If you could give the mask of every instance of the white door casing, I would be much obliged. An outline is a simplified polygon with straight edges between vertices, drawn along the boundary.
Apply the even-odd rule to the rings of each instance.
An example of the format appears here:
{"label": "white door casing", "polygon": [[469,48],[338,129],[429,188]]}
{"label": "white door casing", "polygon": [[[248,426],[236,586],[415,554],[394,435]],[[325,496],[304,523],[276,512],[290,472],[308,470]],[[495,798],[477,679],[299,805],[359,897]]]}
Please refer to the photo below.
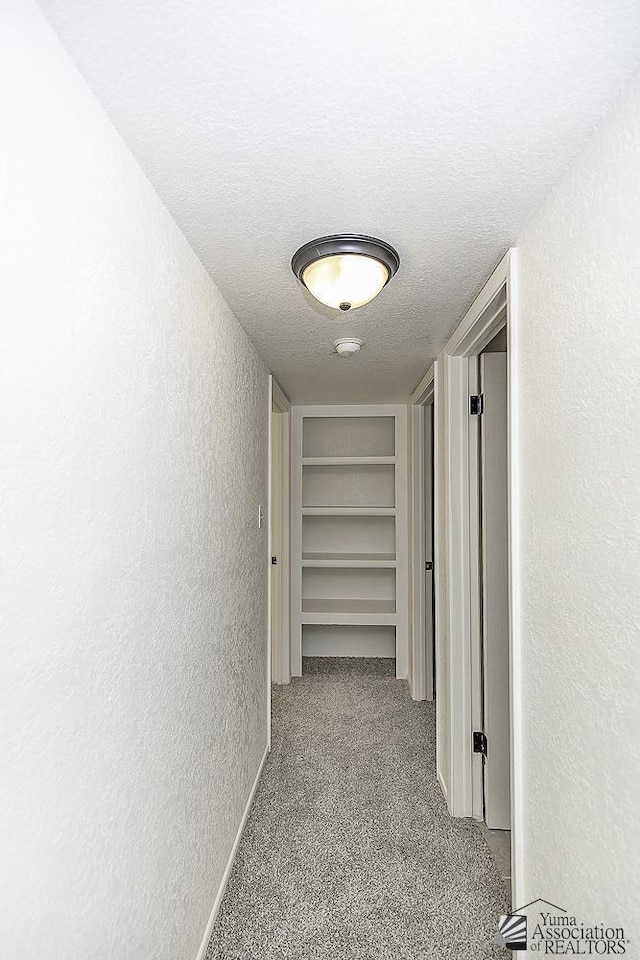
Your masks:
{"label": "white door casing", "polygon": [[[411,646],[410,669],[410,687],[413,700],[434,700],[435,675],[433,637],[433,591],[435,587],[435,532],[433,528],[435,513],[435,505],[431,513],[430,521],[434,535],[430,540],[432,552],[427,556],[427,534],[425,516],[430,497],[435,498],[435,472],[432,468],[435,454],[435,434],[436,430],[434,400],[436,365],[435,361],[414,391],[410,401],[411,439],[410,474],[411,485],[409,502],[411,511],[410,519],[409,556],[411,576],[411,618],[410,641]],[[433,562],[433,569],[425,580],[425,565],[427,561]],[[426,487],[425,476],[430,469],[431,495]],[[431,635],[426,637],[429,616]],[[431,588],[431,597],[427,596]]]}
{"label": "white door casing", "polygon": [[[287,684],[290,680],[290,422],[290,403],[276,381],[270,376],[269,435],[269,499],[268,516],[269,612],[269,661],[270,681]],[[273,556],[278,560],[276,564],[271,563]]]}
{"label": "white door casing", "polygon": [[424,529],[425,558],[424,581],[424,628],[425,666],[425,699],[433,701],[434,691],[434,550],[433,529],[434,497],[433,484],[433,448],[434,412],[433,403],[429,403],[424,406]]}
{"label": "white door casing", "polygon": [[280,581],[282,524],[281,510],[282,506],[281,485],[281,433],[280,422],[281,416],[276,410],[272,410],[270,426],[271,430],[271,493],[269,518],[271,601],[271,664],[272,680],[276,683],[279,670],[279,649],[281,641],[281,585]]}

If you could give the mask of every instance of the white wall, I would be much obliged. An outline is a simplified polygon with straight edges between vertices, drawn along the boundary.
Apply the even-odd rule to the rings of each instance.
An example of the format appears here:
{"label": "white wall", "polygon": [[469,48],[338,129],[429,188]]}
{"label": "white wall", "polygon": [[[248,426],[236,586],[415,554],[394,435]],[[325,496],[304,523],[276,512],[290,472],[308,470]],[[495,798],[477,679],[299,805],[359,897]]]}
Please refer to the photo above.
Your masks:
{"label": "white wall", "polygon": [[195,960],[236,830],[266,744],[266,530],[257,530],[257,509],[267,498],[267,377],[265,368],[225,303],[37,10],[24,0],[3,0],[0,10],[0,255],[3,605],[0,722],[2,733],[0,956],[16,960]]}
{"label": "white wall", "polygon": [[639,480],[640,334],[640,82],[634,82],[519,241],[518,383],[520,444],[524,717],[523,777],[525,788],[522,900],[542,896],[588,919],[627,925],[634,942],[629,955],[638,956],[640,884],[640,644],[638,638]]}

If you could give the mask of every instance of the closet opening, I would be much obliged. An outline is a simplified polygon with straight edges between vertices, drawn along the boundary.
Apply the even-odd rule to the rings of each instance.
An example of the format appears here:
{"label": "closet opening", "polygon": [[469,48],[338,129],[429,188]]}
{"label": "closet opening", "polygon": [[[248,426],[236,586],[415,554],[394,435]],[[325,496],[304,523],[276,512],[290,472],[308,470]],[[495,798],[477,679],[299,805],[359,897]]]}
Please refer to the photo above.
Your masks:
{"label": "closet opening", "polygon": [[406,408],[398,405],[315,406],[292,408],[292,533],[291,676],[302,676],[305,658],[357,657],[395,660],[395,677],[407,677],[406,446]]}

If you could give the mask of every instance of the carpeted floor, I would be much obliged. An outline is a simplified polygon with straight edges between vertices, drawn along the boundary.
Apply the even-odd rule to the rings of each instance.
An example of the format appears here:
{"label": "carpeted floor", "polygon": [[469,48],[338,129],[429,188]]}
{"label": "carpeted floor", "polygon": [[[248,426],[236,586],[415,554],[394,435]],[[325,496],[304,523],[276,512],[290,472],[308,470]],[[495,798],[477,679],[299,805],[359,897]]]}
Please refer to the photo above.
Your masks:
{"label": "carpeted floor", "polygon": [[273,691],[273,743],[205,960],[406,960],[480,960],[505,957],[505,951],[492,943],[499,914],[506,912],[509,899],[478,826],[470,820],[450,820],[436,780],[433,705],[411,701],[406,683],[393,679],[393,661],[305,660],[303,677]]}

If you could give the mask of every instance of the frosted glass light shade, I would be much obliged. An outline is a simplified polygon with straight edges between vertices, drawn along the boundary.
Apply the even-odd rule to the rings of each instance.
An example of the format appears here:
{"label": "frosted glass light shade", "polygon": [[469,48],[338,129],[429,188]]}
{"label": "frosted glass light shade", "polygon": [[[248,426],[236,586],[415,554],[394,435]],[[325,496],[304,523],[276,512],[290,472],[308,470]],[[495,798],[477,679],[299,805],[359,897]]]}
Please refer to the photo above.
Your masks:
{"label": "frosted glass light shade", "polygon": [[345,311],[362,306],[375,298],[398,270],[400,262],[397,252],[387,242],[371,237],[353,234],[342,234],[323,237],[310,241],[299,248],[293,256],[291,266],[294,274],[318,301],[332,308]]}
{"label": "frosted glass light shade", "polygon": [[334,309],[350,309],[359,307],[371,301],[378,295],[389,279],[389,272],[386,266],[376,259],[364,255],[347,253],[324,257],[310,264],[302,273],[302,281],[316,299]]}

